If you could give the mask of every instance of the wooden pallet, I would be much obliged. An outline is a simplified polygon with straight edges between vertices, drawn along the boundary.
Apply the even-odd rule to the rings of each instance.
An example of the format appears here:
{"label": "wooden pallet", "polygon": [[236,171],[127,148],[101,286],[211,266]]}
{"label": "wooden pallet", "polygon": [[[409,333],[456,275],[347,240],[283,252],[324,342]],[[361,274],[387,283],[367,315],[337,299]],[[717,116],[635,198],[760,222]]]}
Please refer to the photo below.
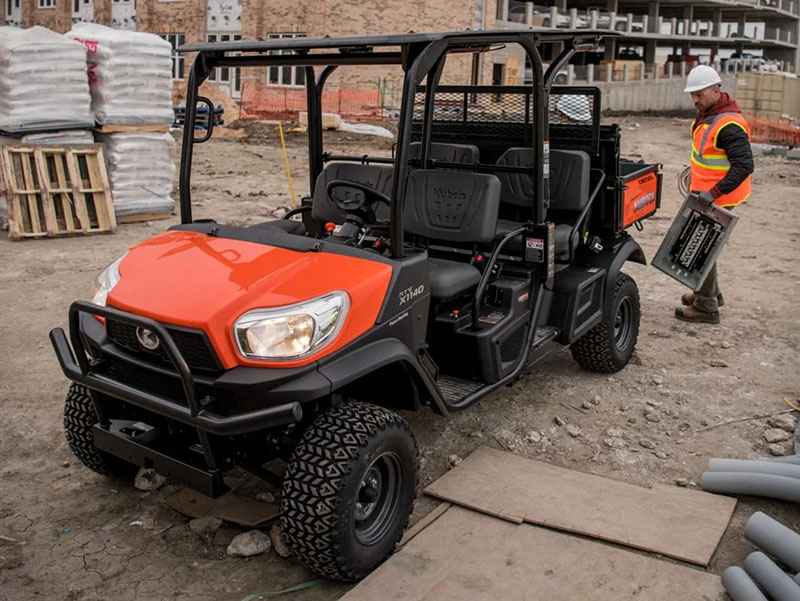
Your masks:
{"label": "wooden pallet", "polygon": [[137,214],[121,215],[116,218],[118,224],[126,224],[165,219],[170,217],[170,213],[148,213],[146,214]]}
{"label": "wooden pallet", "polygon": [[9,238],[13,240],[81,234],[108,233],[116,231],[116,223],[102,146],[95,144],[60,146],[43,145],[39,146],[9,145],[0,148],[0,177],[4,183],[8,203],[9,225]]}
{"label": "wooden pallet", "polygon": [[96,126],[95,130],[101,133],[137,133],[141,132],[154,133],[168,133],[173,125],[166,124],[168,125],[161,124],[157,125],[150,124],[140,125],[122,125],[104,124]]}

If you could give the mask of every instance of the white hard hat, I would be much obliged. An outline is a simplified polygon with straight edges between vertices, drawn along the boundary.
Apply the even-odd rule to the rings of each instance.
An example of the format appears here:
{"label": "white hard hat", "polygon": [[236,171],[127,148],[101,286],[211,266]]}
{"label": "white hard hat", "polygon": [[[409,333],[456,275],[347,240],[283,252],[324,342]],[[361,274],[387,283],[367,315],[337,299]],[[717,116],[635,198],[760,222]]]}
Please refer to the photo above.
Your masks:
{"label": "white hard hat", "polygon": [[687,84],[684,92],[690,93],[701,90],[713,85],[718,85],[722,83],[719,75],[716,70],[709,66],[703,65],[699,65],[691,70],[687,78]]}
{"label": "white hard hat", "polygon": [[588,96],[568,94],[563,96],[556,102],[556,108],[562,113],[574,121],[589,121],[592,117],[591,105]]}

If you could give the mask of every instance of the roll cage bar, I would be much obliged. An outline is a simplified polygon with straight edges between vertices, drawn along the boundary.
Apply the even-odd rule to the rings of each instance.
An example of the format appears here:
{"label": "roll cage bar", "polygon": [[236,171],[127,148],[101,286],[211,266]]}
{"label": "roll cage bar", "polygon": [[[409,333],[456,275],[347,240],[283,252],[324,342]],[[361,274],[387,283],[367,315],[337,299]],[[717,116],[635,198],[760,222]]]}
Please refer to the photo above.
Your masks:
{"label": "roll cage bar", "polygon": [[[514,43],[522,46],[532,67],[534,164],[532,170],[535,200],[531,219],[534,224],[544,224],[549,197],[549,172],[544,169],[549,160],[548,97],[557,73],[575,53],[595,48],[603,37],[618,35],[614,31],[527,29],[503,31],[474,31],[337,38],[295,38],[261,41],[182,45],[177,52],[198,52],[191,66],[187,88],[185,124],[195,124],[199,87],[216,67],[292,66],[304,68],[306,85],[310,190],[313,195],[316,180],[323,168],[322,117],[321,98],[326,81],[336,68],[343,65],[400,65],[404,72],[391,197],[390,221],[391,255],[396,259],[404,256],[403,210],[415,96],[418,86],[426,79],[420,162],[424,165],[429,158],[435,93],[447,54],[459,52],[484,52],[499,45]],[[181,223],[193,223],[190,186],[195,127],[183,126],[179,184]],[[564,48],[545,71],[538,47],[542,44],[564,42]],[[276,50],[292,50],[294,54],[274,54]],[[315,67],[322,67],[318,76]],[[385,49],[399,47],[399,51]]]}

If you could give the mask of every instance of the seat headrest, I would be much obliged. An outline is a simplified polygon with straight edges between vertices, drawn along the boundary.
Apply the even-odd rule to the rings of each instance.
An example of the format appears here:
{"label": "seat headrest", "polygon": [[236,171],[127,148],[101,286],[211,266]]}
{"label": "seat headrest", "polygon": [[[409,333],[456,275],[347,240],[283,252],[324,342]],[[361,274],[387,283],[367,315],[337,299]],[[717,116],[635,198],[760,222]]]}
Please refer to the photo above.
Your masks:
{"label": "seat headrest", "polygon": [[[550,209],[579,211],[584,208],[589,196],[591,169],[590,156],[585,151],[564,150],[550,150]],[[532,176],[521,173],[497,172],[503,187],[501,198],[502,202],[524,207],[531,207],[533,203],[534,189]],[[512,147],[508,149],[497,161],[498,165],[530,168],[533,164],[533,149]]]}
{"label": "seat headrest", "polygon": [[492,241],[495,234],[501,187],[500,181],[495,175],[452,171],[419,169],[409,174],[407,184],[404,211],[404,225],[407,232],[432,239],[452,242],[475,243],[487,243]]}
{"label": "seat headrest", "polygon": [[[315,185],[311,213],[313,219],[324,222],[344,223],[345,215],[327,194],[327,186],[331,181],[338,180],[352,181],[366,185],[390,197],[393,177],[393,167],[380,165],[364,165],[356,163],[341,163],[329,163],[318,177]],[[364,192],[343,187],[334,191],[336,195],[344,199],[364,199]],[[388,219],[389,213],[389,207],[381,203],[375,205],[376,215],[379,219]]]}
{"label": "seat headrest", "polygon": [[[480,152],[477,146],[468,144],[440,143],[431,143],[430,158],[442,161],[457,163],[473,164],[479,162],[480,158]],[[411,159],[419,158],[421,151],[421,142],[412,142],[409,147],[409,155]]]}

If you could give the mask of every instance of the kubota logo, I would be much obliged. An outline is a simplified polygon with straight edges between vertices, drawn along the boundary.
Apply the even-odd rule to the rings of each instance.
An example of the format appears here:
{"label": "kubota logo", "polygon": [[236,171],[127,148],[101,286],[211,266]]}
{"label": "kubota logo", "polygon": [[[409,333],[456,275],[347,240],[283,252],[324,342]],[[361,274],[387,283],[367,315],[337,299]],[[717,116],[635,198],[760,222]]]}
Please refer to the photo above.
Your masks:
{"label": "kubota logo", "polygon": [[420,285],[416,287],[411,286],[403,290],[399,293],[399,304],[402,305],[410,301],[424,292],[424,285]]}

